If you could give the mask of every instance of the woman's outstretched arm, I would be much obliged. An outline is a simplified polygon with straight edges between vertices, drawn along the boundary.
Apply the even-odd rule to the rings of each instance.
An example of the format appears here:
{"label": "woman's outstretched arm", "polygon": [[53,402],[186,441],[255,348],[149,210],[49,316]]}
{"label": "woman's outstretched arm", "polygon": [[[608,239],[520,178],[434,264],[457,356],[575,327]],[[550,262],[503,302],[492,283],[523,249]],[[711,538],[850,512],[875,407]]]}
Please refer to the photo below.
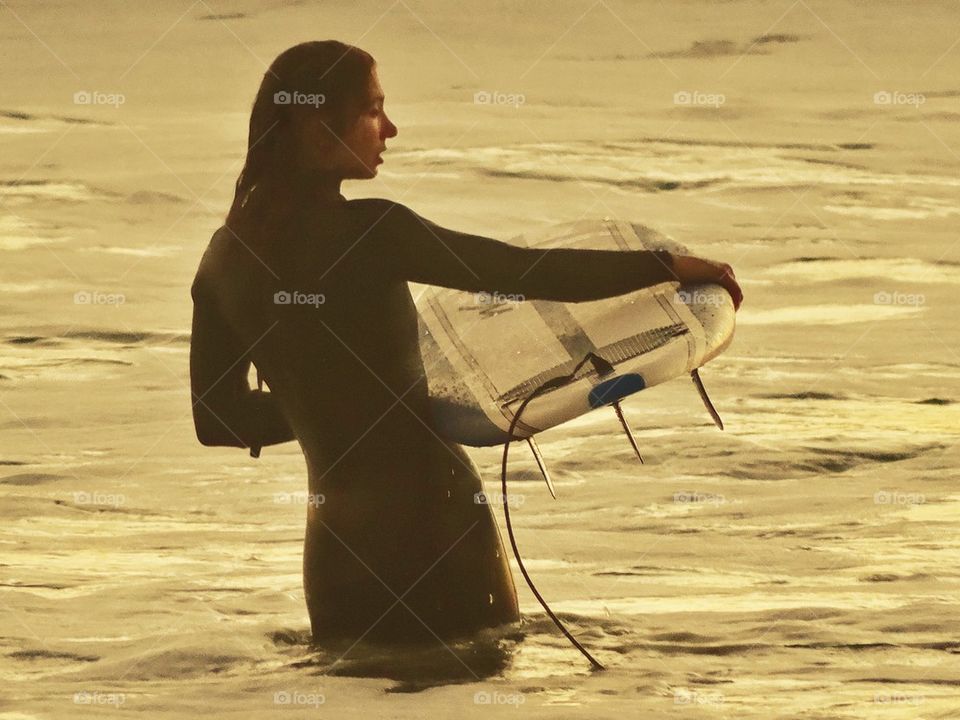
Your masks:
{"label": "woman's outstretched arm", "polygon": [[374,237],[376,251],[390,271],[412,281],[478,292],[482,291],[521,295],[525,298],[577,302],[606,298],[672,280],[684,283],[717,282],[728,289],[737,307],[743,296],[728,265],[693,258],[672,256],[664,251],[633,251],[523,248],[493,239],[444,228],[422,217],[404,205],[383,199],[369,199],[370,216],[374,219],[369,231]]}
{"label": "woman's outstretched arm", "polygon": [[411,281],[469,291],[521,295],[525,298],[573,302],[593,300],[622,294],[674,279],[669,254],[664,252],[564,249],[535,249],[516,246],[497,240],[444,228],[422,217],[403,204],[376,198],[371,215],[379,219],[370,231],[375,237],[376,248],[392,271]]}
{"label": "woman's outstretched arm", "polygon": [[210,298],[198,290],[199,286],[195,283],[192,292],[194,304],[190,352],[191,389],[194,424],[198,440],[205,446],[258,447],[290,441],[296,438],[272,393],[250,389],[247,377],[251,363],[244,348],[217,312]]}

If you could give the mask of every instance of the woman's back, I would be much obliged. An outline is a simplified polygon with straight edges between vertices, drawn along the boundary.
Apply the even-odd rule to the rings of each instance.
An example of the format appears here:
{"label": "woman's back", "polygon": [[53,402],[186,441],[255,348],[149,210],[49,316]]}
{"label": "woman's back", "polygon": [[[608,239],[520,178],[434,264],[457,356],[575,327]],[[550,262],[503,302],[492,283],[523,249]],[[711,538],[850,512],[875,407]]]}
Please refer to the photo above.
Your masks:
{"label": "woman's back", "polygon": [[313,212],[285,237],[282,247],[249,247],[224,227],[215,234],[197,276],[210,298],[277,398],[305,452],[311,473],[311,492],[320,492],[337,478],[353,478],[360,467],[387,463],[402,457],[406,468],[416,465],[417,449],[430,437],[426,385],[419,349],[416,309],[406,283],[389,273],[390,259],[367,230],[376,219],[361,200]]}

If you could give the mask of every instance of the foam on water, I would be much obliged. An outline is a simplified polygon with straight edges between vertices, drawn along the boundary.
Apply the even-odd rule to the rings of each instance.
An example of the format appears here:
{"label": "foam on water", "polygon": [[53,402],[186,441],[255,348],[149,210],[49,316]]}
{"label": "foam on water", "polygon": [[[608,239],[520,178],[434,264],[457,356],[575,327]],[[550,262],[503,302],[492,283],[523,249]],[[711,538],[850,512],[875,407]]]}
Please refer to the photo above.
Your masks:
{"label": "foam on water", "polygon": [[[900,608],[910,604],[915,598],[905,595],[883,596],[872,593],[835,591],[828,594],[791,591],[777,593],[739,592],[735,594],[699,594],[695,597],[676,595],[664,597],[626,597],[597,600],[563,600],[552,603],[553,610],[584,615],[600,615],[611,613],[618,615],[648,615],[684,612],[747,612],[824,607],[852,610],[887,610]],[[532,612],[535,608],[531,605],[522,609]]]}
{"label": "foam on water", "polygon": [[[503,147],[440,148],[395,152],[395,159],[409,162],[413,167],[443,165],[460,168],[472,167],[478,172],[492,176],[577,182],[588,181],[652,191],[713,187],[849,186],[854,185],[885,187],[909,185],[951,188],[960,187],[960,179],[952,176],[876,172],[851,164],[821,162],[818,157],[797,157],[791,146],[730,144],[693,140],[686,144],[664,138],[603,144],[583,142],[522,144]],[[837,154],[844,152],[837,146],[819,146],[809,152]],[[925,209],[931,214],[946,208],[935,206]]]}
{"label": "foam on water", "polygon": [[84,183],[77,181],[34,180],[16,180],[14,181],[0,181],[0,198],[9,203],[21,203],[40,200],[51,200],[75,202],[79,202],[111,197],[109,194],[94,189]]}
{"label": "foam on water", "polygon": [[880,320],[898,320],[919,315],[927,309],[920,306],[863,304],[824,304],[780,307],[764,310],[754,310],[746,308],[739,311],[737,319],[738,325],[833,325],[854,324]]}

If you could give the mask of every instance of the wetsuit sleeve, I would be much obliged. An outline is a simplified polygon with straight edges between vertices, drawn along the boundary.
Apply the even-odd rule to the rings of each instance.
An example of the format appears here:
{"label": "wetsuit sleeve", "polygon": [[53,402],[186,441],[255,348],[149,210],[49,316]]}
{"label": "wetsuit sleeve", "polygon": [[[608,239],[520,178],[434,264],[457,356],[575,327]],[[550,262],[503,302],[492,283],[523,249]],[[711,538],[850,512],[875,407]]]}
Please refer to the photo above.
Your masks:
{"label": "wetsuit sleeve", "polygon": [[196,433],[201,444],[210,446],[251,447],[259,456],[259,447],[290,441],[295,437],[272,393],[250,389],[247,377],[251,362],[243,347],[217,312],[211,298],[200,289],[201,285],[195,282],[191,290],[194,304],[190,349],[190,372],[193,415]]}
{"label": "wetsuit sleeve", "polygon": [[572,249],[535,249],[516,246],[497,240],[444,228],[422,217],[404,205],[385,200],[378,200],[382,214],[372,231],[377,235],[376,245],[394,272],[406,280],[468,291],[522,295],[526,299],[538,299],[568,302],[580,302],[615,296],[676,279],[672,272],[669,253],[661,251],[627,251]]}

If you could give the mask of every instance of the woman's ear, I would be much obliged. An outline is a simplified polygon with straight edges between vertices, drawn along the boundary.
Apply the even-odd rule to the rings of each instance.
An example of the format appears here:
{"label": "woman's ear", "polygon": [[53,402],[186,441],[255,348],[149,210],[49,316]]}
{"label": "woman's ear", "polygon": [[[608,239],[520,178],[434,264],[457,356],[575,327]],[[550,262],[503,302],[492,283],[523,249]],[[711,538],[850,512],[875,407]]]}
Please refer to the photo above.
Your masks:
{"label": "woman's ear", "polygon": [[301,136],[300,139],[309,145],[327,150],[339,143],[334,124],[333,119],[325,108],[306,107],[297,112]]}

